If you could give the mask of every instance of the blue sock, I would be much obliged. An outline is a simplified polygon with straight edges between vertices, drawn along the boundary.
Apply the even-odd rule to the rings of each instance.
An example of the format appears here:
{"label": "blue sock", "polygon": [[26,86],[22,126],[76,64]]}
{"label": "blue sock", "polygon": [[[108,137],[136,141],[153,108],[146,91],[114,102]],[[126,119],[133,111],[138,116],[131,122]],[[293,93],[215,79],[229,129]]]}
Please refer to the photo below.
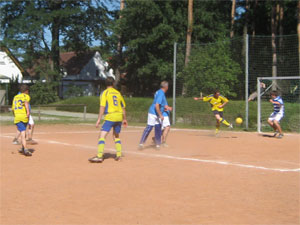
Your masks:
{"label": "blue sock", "polygon": [[146,142],[147,138],[152,130],[153,126],[147,125],[147,126],[144,131],[142,137],[140,141],[140,144],[144,144]]}
{"label": "blue sock", "polygon": [[161,124],[156,124],[155,127],[155,140],[157,145],[161,145],[161,137],[162,133],[161,128]]}

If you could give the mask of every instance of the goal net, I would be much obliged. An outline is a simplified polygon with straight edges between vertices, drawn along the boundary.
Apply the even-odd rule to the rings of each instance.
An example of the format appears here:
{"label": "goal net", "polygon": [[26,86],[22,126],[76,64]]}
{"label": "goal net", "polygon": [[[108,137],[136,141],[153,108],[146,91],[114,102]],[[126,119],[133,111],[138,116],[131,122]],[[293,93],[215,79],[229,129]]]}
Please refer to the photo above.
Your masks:
{"label": "goal net", "polygon": [[257,132],[272,132],[273,130],[268,124],[268,119],[273,111],[273,105],[270,101],[271,97],[270,95],[272,91],[276,91],[283,100],[284,104],[284,118],[280,121],[283,132],[300,132],[300,76],[293,77],[257,77],[257,92],[256,92],[249,96],[253,98],[257,97]]}

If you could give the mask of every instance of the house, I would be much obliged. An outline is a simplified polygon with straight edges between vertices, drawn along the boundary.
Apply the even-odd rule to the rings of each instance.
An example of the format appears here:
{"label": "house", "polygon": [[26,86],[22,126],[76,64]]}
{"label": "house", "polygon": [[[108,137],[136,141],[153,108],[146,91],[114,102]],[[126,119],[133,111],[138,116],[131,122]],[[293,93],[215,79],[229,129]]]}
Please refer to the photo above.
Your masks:
{"label": "house", "polygon": [[18,80],[19,83],[21,83],[23,79],[23,75],[26,73],[15,56],[12,54],[8,48],[4,46],[0,46],[0,83],[9,83],[11,79],[12,80]]}
{"label": "house", "polygon": [[62,79],[60,87],[60,97],[63,98],[77,94],[71,92],[75,90],[75,89],[79,90],[80,94],[87,96],[95,95],[99,95],[100,90],[104,89],[104,80],[108,77],[114,77],[113,70],[108,68],[108,63],[104,61],[98,51],[89,52],[80,54],[74,52],[66,52],[60,54],[60,64],[62,75]]}

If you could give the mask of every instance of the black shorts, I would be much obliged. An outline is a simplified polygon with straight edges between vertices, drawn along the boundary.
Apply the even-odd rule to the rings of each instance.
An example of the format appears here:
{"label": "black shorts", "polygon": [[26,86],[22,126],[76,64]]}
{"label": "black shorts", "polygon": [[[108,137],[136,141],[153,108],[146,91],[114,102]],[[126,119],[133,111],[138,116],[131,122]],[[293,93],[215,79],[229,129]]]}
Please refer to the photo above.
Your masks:
{"label": "black shorts", "polygon": [[214,115],[215,115],[219,114],[222,119],[223,117],[223,111],[219,111],[215,110],[213,111],[212,111]]}

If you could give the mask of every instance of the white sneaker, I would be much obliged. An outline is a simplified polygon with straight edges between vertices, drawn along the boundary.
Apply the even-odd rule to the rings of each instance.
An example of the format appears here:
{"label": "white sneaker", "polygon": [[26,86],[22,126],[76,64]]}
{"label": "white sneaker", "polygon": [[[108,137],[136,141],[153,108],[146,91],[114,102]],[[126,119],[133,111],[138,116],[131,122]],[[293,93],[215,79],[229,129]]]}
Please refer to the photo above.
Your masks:
{"label": "white sneaker", "polygon": [[229,127],[231,129],[233,129],[233,124],[230,124]]}
{"label": "white sneaker", "polygon": [[144,146],[143,144],[139,144],[138,149],[139,150],[143,150]]}

